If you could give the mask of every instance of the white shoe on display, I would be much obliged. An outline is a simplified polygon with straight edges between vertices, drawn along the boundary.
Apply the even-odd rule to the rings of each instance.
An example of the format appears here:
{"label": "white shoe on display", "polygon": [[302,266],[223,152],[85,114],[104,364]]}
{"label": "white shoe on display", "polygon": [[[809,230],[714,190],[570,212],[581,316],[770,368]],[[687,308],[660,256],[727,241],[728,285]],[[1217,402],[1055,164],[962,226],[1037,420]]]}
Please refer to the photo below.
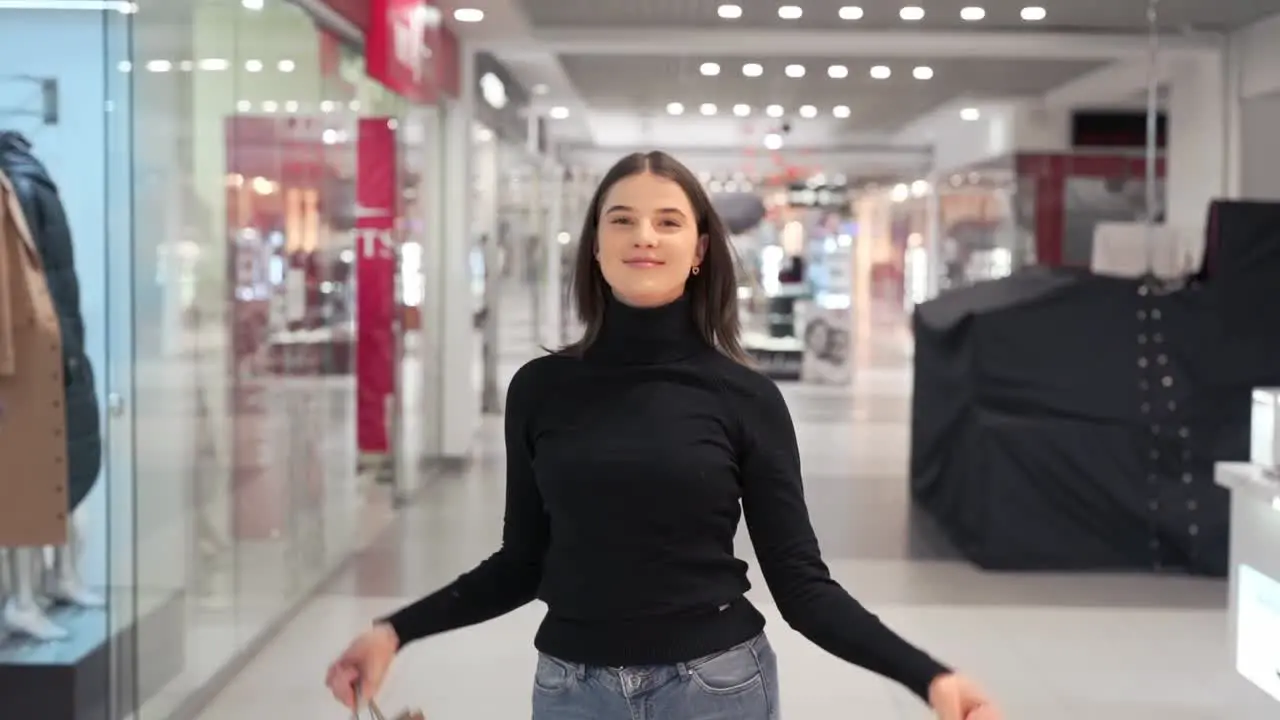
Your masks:
{"label": "white shoe on display", "polygon": [[52,622],[37,605],[23,606],[10,599],[5,605],[3,613],[3,621],[6,629],[17,634],[24,635],[41,642],[52,642],[66,639],[69,635],[68,631]]}
{"label": "white shoe on display", "polygon": [[97,609],[107,607],[105,598],[83,586],[78,580],[64,579],[58,579],[53,585],[49,592],[49,596],[56,602],[84,609]]}

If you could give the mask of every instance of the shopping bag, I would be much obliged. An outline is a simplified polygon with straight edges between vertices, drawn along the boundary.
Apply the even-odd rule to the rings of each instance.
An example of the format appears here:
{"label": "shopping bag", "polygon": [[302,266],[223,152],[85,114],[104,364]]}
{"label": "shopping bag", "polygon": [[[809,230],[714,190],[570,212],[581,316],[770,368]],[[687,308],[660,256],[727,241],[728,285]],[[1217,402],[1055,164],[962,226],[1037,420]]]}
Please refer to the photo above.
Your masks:
{"label": "shopping bag", "polygon": [[[388,720],[387,716],[382,712],[376,703],[371,700],[364,704],[367,710],[367,717],[373,720]],[[394,716],[391,720],[425,720],[425,714],[420,710],[406,710]],[[353,714],[353,720],[362,720],[362,716],[360,712],[361,703],[357,701],[356,706],[356,710]]]}

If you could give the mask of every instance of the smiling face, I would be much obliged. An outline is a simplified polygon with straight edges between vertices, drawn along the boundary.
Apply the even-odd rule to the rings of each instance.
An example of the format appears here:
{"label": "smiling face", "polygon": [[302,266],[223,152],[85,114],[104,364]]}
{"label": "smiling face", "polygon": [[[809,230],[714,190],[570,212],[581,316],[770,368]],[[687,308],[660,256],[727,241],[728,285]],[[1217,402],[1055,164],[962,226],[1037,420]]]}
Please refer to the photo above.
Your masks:
{"label": "smiling face", "polygon": [[676,182],[646,172],[625,177],[611,187],[602,202],[595,256],[605,280],[618,300],[635,307],[655,307],[674,301],[684,293],[685,285],[694,269],[702,263],[707,238],[700,236],[696,216],[689,198]]}

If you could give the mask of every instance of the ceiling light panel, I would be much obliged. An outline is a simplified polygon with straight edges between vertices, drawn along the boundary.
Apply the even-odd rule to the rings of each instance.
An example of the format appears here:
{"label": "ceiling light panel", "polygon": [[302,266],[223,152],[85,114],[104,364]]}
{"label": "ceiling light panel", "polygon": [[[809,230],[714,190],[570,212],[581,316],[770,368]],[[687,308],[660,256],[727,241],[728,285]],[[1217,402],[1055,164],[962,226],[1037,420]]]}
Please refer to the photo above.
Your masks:
{"label": "ceiling light panel", "polygon": [[723,4],[718,7],[717,12],[718,16],[722,19],[729,20],[735,20],[741,18],[743,13],[742,9],[739,5],[733,4]]}
{"label": "ceiling light panel", "polygon": [[794,5],[783,5],[778,8],[777,13],[779,18],[785,20],[797,20],[801,18],[803,14],[803,11],[801,7]]}
{"label": "ceiling light panel", "polygon": [[850,107],[846,105],[838,105],[833,108],[832,112],[833,116],[839,119],[846,119],[850,117],[851,113]]}
{"label": "ceiling light panel", "polygon": [[829,78],[836,79],[843,79],[848,77],[849,73],[847,66],[837,64],[829,66],[827,72]]}
{"label": "ceiling light panel", "polygon": [[816,106],[810,105],[801,105],[798,111],[802,118],[810,119],[815,118],[818,113]]}
{"label": "ceiling light panel", "polygon": [[736,104],[733,108],[734,115],[738,117],[748,117],[751,113],[751,107],[746,104]]}
{"label": "ceiling light panel", "polygon": [[771,104],[766,109],[766,114],[772,118],[780,118],[785,114],[785,110],[781,105],[775,104]]}
{"label": "ceiling light panel", "polygon": [[934,72],[932,68],[928,66],[918,66],[913,69],[913,77],[918,80],[928,80],[933,78]]}
{"label": "ceiling light panel", "polygon": [[838,12],[838,16],[841,20],[852,21],[861,20],[864,16],[864,12],[862,8],[858,6],[842,6]]}
{"label": "ceiling light panel", "polygon": [[483,10],[472,8],[459,8],[454,11],[453,16],[455,21],[463,23],[478,23],[483,21],[485,17]]}
{"label": "ceiling light panel", "polygon": [[700,73],[705,76],[716,76],[720,74],[721,69],[719,64],[714,62],[704,62],[700,67]]}
{"label": "ceiling light panel", "polygon": [[888,79],[893,74],[890,67],[883,65],[872,66],[870,70],[870,76],[874,79],[881,80]]}
{"label": "ceiling light panel", "polygon": [[976,6],[969,6],[961,9],[960,14],[961,19],[968,22],[974,22],[983,20],[986,16],[986,12],[984,8]]}
{"label": "ceiling light panel", "polygon": [[806,70],[804,66],[799,64],[790,64],[785,67],[784,73],[787,77],[796,79],[804,77],[806,73]]}
{"label": "ceiling light panel", "polygon": [[919,6],[905,6],[899,11],[899,16],[903,21],[913,22],[922,20],[925,16],[925,9]]}
{"label": "ceiling light panel", "polygon": [[1045,8],[1037,6],[1029,6],[1023,8],[1020,13],[1022,20],[1029,22],[1036,22],[1044,20],[1047,16]]}
{"label": "ceiling light panel", "polygon": [[713,103],[703,103],[700,107],[700,113],[705,116],[714,116],[717,112],[717,106]]}
{"label": "ceiling light panel", "polygon": [[684,105],[678,102],[672,102],[667,105],[666,109],[668,114],[675,116],[682,115],[684,112]]}
{"label": "ceiling light panel", "polygon": [[763,67],[758,63],[747,63],[742,66],[742,74],[747,77],[760,77],[763,73]]}

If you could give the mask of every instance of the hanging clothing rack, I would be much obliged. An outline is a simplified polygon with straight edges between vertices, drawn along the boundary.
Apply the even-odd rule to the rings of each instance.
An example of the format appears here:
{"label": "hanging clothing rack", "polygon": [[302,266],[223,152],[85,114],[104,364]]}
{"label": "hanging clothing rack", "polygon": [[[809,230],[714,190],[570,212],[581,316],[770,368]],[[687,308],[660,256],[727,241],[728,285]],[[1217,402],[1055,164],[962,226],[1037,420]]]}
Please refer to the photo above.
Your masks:
{"label": "hanging clothing rack", "polygon": [[39,90],[39,107],[18,106],[14,107],[0,106],[0,117],[11,117],[16,116],[37,118],[45,125],[56,125],[59,121],[59,87],[57,78],[18,74],[0,74],[0,82],[16,82],[34,85]]}

